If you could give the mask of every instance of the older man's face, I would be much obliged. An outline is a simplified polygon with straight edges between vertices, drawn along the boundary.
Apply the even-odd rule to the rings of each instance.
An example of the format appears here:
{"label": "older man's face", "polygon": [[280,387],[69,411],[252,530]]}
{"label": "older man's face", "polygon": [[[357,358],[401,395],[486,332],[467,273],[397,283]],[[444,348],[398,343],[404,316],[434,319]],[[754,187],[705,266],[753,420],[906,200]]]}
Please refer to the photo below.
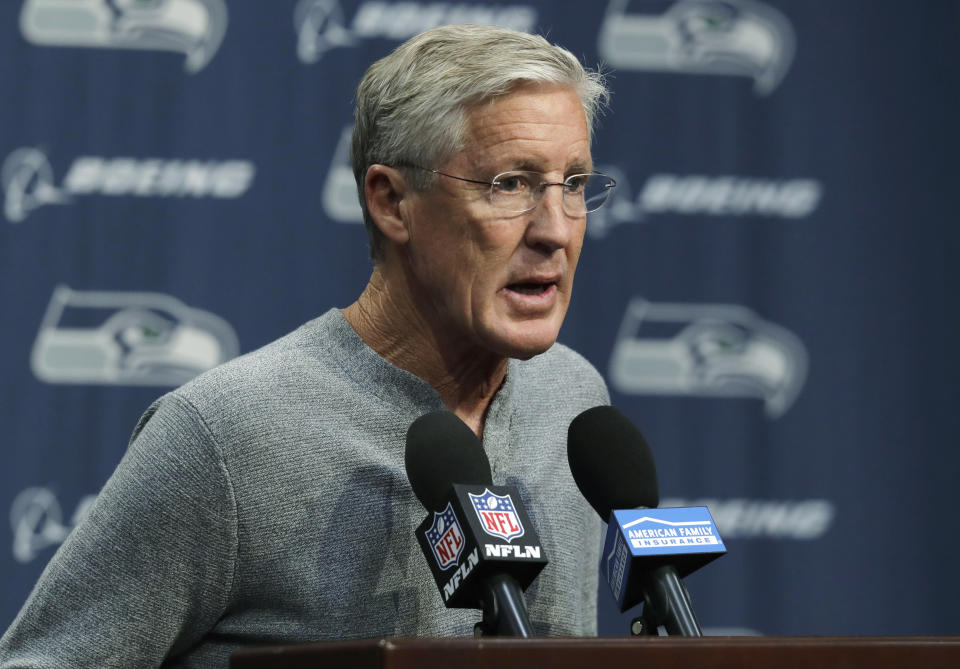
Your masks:
{"label": "older man's face", "polygon": [[[487,199],[489,188],[438,175],[436,187],[412,197],[410,239],[407,248],[415,282],[413,288],[426,298],[430,314],[444,330],[495,354],[528,359],[553,345],[567,310],[585,229],[586,215],[570,216],[563,211],[561,187],[549,187],[534,210],[518,214],[497,210]],[[572,89],[532,84],[476,108],[469,117],[466,148],[438,169],[448,174],[486,181],[507,170],[539,171],[548,182],[562,182],[567,176],[592,170],[587,123],[579,98]]]}

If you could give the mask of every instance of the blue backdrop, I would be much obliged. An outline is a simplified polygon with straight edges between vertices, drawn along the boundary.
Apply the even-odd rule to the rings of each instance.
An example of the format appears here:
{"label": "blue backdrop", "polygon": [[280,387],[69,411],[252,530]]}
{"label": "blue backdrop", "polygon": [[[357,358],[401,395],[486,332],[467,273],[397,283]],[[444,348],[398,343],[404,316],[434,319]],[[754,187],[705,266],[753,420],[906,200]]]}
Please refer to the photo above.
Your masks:
{"label": "blue backdrop", "polygon": [[[137,417],[154,398],[215,364],[264,344],[333,306],[346,306],[360,292],[371,270],[346,152],[354,88],[367,65],[413,34],[445,22],[485,22],[539,32],[610,73],[614,102],[595,135],[595,163],[619,180],[614,204],[592,216],[563,342],[584,353],[606,377],[615,402],[644,430],[656,454],[665,505],[708,503],[729,546],[729,555],[688,579],[696,607],[707,631],[761,633],[960,633],[960,582],[951,569],[960,546],[952,504],[960,470],[958,391],[960,318],[956,298],[960,233],[956,182],[960,176],[960,7],[956,0],[807,2],[800,0],[612,0],[596,3],[519,0],[488,2],[133,0],[25,0],[0,4],[0,158],[3,208],[0,223],[0,444],[0,630],[10,623],[48,559],[118,462]],[[602,631],[616,635],[627,631],[606,591],[600,593]]]}

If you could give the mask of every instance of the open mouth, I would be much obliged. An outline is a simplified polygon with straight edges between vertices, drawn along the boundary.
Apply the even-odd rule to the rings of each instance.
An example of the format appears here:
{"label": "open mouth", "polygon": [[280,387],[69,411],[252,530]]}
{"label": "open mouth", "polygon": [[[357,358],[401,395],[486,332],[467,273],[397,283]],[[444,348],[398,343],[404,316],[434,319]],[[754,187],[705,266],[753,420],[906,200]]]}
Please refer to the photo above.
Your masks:
{"label": "open mouth", "polygon": [[547,291],[554,283],[516,283],[506,286],[509,290],[526,295],[541,295]]}

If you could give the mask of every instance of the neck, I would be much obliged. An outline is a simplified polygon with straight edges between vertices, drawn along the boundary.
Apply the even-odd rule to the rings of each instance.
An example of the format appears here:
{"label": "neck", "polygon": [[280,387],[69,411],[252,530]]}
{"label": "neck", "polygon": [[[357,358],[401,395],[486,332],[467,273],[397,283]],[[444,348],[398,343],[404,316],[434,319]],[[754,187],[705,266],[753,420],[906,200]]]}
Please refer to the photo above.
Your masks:
{"label": "neck", "polygon": [[484,420],[492,399],[505,380],[508,358],[478,348],[475,344],[450,335],[454,330],[445,323],[443,316],[424,304],[417,304],[410,294],[392,279],[388,281],[379,263],[375,268],[365,289],[355,302],[343,310],[344,316],[363,341],[388,362],[421,378],[437,390],[446,408],[458,416],[482,439]]}

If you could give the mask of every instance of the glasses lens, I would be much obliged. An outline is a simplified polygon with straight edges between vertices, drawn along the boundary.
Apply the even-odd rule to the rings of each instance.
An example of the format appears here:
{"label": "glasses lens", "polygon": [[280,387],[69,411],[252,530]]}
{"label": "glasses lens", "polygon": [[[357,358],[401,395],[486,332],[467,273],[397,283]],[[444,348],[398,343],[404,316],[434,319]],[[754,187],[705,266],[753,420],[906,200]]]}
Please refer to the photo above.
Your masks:
{"label": "glasses lens", "polygon": [[[613,189],[615,182],[610,178],[604,175],[597,173],[586,175],[580,175],[580,178],[587,180],[583,185],[581,193],[582,201],[582,211],[587,213],[595,211],[604,205]],[[573,196],[573,192],[569,192],[564,195],[568,197]]]}
{"label": "glasses lens", "polygon": [[[513,171],[496,175],[491,184],[490,203],[503,210],[518,213],[528,211],[536,207],[546,185],[560,186],[560,184],[545,184],[541,173],[522,171]],[[577,216],[597,210],[606,202],[615,184],[614,180],[600,173],[571,175],[562,183],[564,208],[569,215]]]}
{"label": "glasses lens", "polygon": [[541,177],[538,173],[522,171],[514,171],[500,174],[495,177],[491,183],[490,200],[493,205],[506,211],[517,212],[523,212],[532,209],[536,204]]}

